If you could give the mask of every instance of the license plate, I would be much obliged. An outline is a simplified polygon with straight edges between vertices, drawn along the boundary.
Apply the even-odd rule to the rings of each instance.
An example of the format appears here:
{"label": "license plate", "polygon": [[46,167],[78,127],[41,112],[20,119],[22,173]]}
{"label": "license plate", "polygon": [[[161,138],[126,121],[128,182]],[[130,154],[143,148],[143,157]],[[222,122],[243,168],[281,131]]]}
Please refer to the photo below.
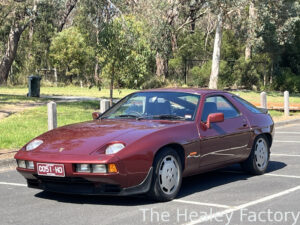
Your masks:
{"label": "license plate", "polygon": [[43,163],[37,163],[37,169],[38,175],[46,176],[50,176],[65,177],[65,173],[64,166],[63,164],[59,164]]}

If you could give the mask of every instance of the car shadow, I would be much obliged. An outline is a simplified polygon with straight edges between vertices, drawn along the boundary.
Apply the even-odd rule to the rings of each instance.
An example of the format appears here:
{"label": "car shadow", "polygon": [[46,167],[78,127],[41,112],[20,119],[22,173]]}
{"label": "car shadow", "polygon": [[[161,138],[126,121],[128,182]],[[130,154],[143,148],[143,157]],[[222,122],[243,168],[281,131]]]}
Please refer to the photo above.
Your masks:
{"label": "car shadow", "polygon": [[[246,180],[253,176],[246,173],[242,170],[239,164],[236,164],[222,169],[202,174],[189,177],[183,179],[182,186],[177,198],[182,198],[189,195],[199,192],[205,191],[218,186],[224,185],[238,181],[242,180]],[[54,193],[43,191],[36,194],[35,197],[43,199],[53,200],[55,201],[74,204],[107,205],[132,206],[149,205],[156,202],[142,195],[136,196],[95,196],[73,195]],[[270,161],[269,166],[267,172],[271,172],[279,170],[285,167],[287,165],[285,163],[276,161]]]}
{"label": "car shadow", "polygon": [[[182,186],[177,198],[182,198],[189,195],[199,192],[205,191],[218,186],[224,185],[238,181],[245,180],[249,178],[254,176],[243,171],[240,164],[236,164],[214,171],[185,178],[183,181]],[[287,166],[285,163],[277,161],[270,161],[266,173],[268,173],[279,170]]]}

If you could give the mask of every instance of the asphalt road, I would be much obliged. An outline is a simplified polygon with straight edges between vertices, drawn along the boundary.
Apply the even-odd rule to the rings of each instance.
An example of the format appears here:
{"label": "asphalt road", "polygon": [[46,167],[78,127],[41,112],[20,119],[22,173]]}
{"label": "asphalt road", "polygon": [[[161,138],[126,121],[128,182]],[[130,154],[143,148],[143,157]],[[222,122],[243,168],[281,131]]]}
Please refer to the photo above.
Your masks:
{"label": "asphalt road", "polygon": [[28,224],[32,225],[53,224],[100,224],[131,224],[196,224],[200,223],[209,224],[300,224],[300,124],[287,126],[276,129],[276,135],[272,149],[271,160],[268,171],[264,176],[250,176],[242,172],[238,164],[221,170],[184,179],[181,191],[177,199],[171,202],[163,203],[156,203],[141,197],[95,197],[54,194],[27,188],[24,179],[14,171],[0,172],[0,224]]}

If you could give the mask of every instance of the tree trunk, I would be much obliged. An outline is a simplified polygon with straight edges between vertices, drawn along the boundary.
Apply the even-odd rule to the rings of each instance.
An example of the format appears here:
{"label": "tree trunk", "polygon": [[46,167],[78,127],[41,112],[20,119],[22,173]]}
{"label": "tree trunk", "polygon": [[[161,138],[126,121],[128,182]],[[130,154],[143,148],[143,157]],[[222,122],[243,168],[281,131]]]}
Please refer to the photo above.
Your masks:
{"label": "tree trunk", "polygon": [[[34,23],[35,21],[33,20],[29,22],[29,36],[28,34],[29,42],[29,47],[28,56],[27,56],[29,60],[31,59],[32,55],[33,43],[34,27]],[[36,0],[32,1],[34,2],[33,5],[34,3],[33,7],[33,11],[35,12],[37,11],[37,7],[38,1]]]}
{"label": "tree trunk", "polygon": [[99,75],[98,77],[99,64],[97,58],[96,59],[94,71],[94,81],[97,86],[99,83]]}
{"label": "tree trunk", "polygon": [[218,16],[218,19],[216,28],[216,32],[214,42],[214,49],[213,53],[212,66],[209,84],[209,88],[212,89],[217,89],[219,72],[220,64],[221,49],[222,39],[222,26],[223,14],[221,11]]}
{"label": "tree trunk", "polygon": [[54,73],[54,83],[56,87],[57,85],[58,78],[57,75],[57,69],[55,68],[53,69]]}
{"label": "tree trunk", "polygon": [[194,8],[195,7],[191,7],[190,12],[190,16],[192,21],[190,25],[191,27],[189,28],[191,28],[190,32],[193,33],[195,32],[196,21],[195,16],[196,12]]}
{"label": "tree trunk", "polygon": [[159,78],[160,77],[164,76],[164,61],[160,54],[157,51],[156,58],[156,74]]}
{"label": "tree trunk", "polygon": [[254,34],[254,25],[256,17],[256,14],[254,2],[253,0],[250,0],[249,11],[249,19],[247,39],[246,43],[245,54],[245,60],[247,60],[251,59],[252,55],[252,42]]}
{"label": "tree trunk", "polygon": [[245,54],[245,60],[248,60],[252,58],[252,48],[251,44],[247,41],[246,45]]}
{"label": "tree trunk", "polygon": [[6,51],[6,52],[2,58],[0,65],[0,85],[6,85],[9,73],[10,70],[13,62],[16,56],[18,46],[20,38],[21,35],[24,30],[24,28],[20,27],[16,24],[11,27],[7,44]]}
{"label": "tree trunk", "polygon": [[110,107],[112,107],[113,103],[113,93],[114,83],[115,69],[115,65],[113,62],[112,66],[111,75],[110,90]]}
{"label": "tree trunk", "polygon": [[172,52],[175,53],[178,48],[177,41],[177,37],[175,33],[173,31],[171,35],[171,40]]}
{"label": "tree trunk", "polygon": [[79,0],[68,0],[66,3],[66,7],[64,12],[60,21],[61,21],[58,28],[58,32],[61,32],[62,31],[64,26],[67,22],[67,20],[70,14],[76,5],[78,1]]}
{"label": "tree trunk", "polygon": [[[95,60],[94,76],[94,81],[97,87],[98,85],[98,88],[100,84],[99,79],[100,81],[99,76],[99,64],[97,55],[96,53]],[[96,39],[97,47],[99,44],[99,30],[98,25],[97,23]]]}

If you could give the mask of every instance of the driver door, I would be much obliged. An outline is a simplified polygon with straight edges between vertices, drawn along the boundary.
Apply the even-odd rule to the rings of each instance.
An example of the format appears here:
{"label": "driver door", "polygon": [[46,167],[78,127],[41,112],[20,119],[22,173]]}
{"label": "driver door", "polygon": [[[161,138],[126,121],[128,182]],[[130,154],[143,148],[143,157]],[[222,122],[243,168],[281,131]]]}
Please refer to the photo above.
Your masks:
{"label": "driver door", "polygon": [[206,123],[207,118],[209,114],[214,113],[224,113],[224,121],[217,123],[212,123],[211,128],[207,129],[200,129],[200,150],[201,156],[200,167],[205,166],[216,164],[221,164],[228,161],[232,161],[236,160],[243,155],[242,153],[246,150],[250,137],[250,129],[246,119],[238,110],[225,96],[221,95],[214,95],[206,97],[201,118],[201,123]]}

